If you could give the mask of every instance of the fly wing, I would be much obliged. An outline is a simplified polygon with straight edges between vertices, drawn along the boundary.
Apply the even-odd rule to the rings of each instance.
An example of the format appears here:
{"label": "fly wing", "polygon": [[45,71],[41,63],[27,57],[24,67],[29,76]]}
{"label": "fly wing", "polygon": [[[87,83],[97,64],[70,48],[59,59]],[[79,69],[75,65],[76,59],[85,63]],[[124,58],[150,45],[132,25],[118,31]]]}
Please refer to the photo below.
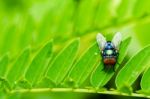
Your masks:
{"label": "fly wing", "polygon": [[119,49],[120,44],[122,39],[122,36],[120,32],[117,32],[114,36],[112,40],[112,42],[117,49]]}
{"label": "fly wing", "polygon": [[97,42],[100,49],[104,49],[104,47],[106,43],[106,38],[100,33],[98,33],[96,37]]}

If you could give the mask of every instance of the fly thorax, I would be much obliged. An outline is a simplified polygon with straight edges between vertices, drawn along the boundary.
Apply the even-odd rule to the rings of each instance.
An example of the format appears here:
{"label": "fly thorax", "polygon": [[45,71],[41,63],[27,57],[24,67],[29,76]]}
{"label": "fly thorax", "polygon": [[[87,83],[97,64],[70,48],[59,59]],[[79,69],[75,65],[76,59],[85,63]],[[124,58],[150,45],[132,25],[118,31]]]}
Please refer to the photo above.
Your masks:
{"label": "fly thorax", "polygon": [[109,49],[111,50],[106,50],[106,55],[110,55],[108,56],[113,55],[113,50]]}

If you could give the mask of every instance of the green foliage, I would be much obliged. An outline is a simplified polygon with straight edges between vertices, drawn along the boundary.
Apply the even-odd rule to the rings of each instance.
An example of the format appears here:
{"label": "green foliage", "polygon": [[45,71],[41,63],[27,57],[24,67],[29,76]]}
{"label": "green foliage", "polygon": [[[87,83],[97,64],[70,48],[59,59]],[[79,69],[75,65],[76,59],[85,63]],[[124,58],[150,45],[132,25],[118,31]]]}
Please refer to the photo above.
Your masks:
{"label": "green foliage", "polygon": [[11,68],[7,74],[6,77],[8,81],[12,88],[16,83],[17,81],[18,80],[22,77],[24,76],[26,68],[27,68],[27,64],[29,59],[30,49],[28,48],[24,50],[20,56],[20,58],[19,56],[15,63],[11,66]]}
{"label": "green foliage", "polygon": [[148,94],[150,94],[149,91],[150,93],[150,84],[149,86],[150,80],[149,82],[150,75],[149,77],[150,73],[150,67],[148,70],[147,69],[143,75],[141,82],[141,87],[142,91],[143,91]]}
{"label": "green foliage", "polygon": [[51,80],[54,84],[59,85],[67,74],[71,67],[74,61],[76,54],[78,50],[79,44],[79,39],[77,39],[72,42],[58,54],[54,60],[49,67],[46,73],[45,77],[46,77]]}
{"label": "green foliage", "polygon": [[91,73],[92,71],[96,66],[97,63],[98,65],[100,57],[99,56],[99,51],[97,45],[98,44],[95,44],[91,46],[81,57],[74,65],[70,72],[69,73],[67,77],[66,82],[71,83],[73,83],[73,87],[80,87],[83,82],[84,82]]}
{"label": "green foliage", "polygon": [[149,57],[150,53],[150,46],[148,46],[144,48],[129,60],[126,64],[119,72],[116,78],[116,81],[115,81],[117,88],[123,90],[122,87],[127,86],[131,86],[137,78],[145,69],[146,68],[147,68],[150,63],[150,55]]}
{"label": "green foliage", "polygon": [[[120,95],[129,95],[137,97],[150,97],[150,84],[149,80],[150,70],[149,65],[150,55],[149,36],[150,28],[149,30],[150,22],[150,1],[148,0],[97,0],[65,0],[67,1],[59,0],[31,0],[27,2],[23,0],[16,0],[12,1],[8,0],[1,0],[0,3],[0,57],[0,97],[4,97],[6,91],[12,98],[19,97],[20,93],[29,92],[39,92],[46,91],[55,92],[59,91],[96,93]],[[115,65],[115,72],[111,69],[104,71],[100,52],[96,43],[95,42],[95,36],[98,32],[102,32],[110,40],[116,31],[120,31],[125,39],[122,41],[119,52],[120,54],[117,62],[122,65]],[[141,80],[141,89],[135,88],[133,87],[135,82],[141,74],[142,78]],[[113,82],[115,78],[115,84],[117,88],[111,85],[109,81]],[[135,56],[134,54],[138,49],[142,49]],[[130,37],[126,39],[126,36],[132,36],[132,43]],[[13,94],[18,92],[19,95],[13,96]],[[68,39],[72,40],[67,44]],[[127,55],[127,50],[129,47],[129,52]],[[32,46],[29,48],[26,46]]]}
{"label": "green foliage", "polygon": [[2,80],[5,76],[6,72],[8,68],[8,62],[9,64],[8,60],[9,62],[8,54],[7,54],[3,56],[0,61],[0,76]]}
{"label": "green foliage", "polygon": [[[30,50],[29,48],[25,49],[12,66],[8,72],[6,68],[1,72],[6,75],[1,75],[1,79],[3,78],[5,80],[1,80],[2,86],[2,88],[0,89],[6,90],[6,88],[8,92],[23,92],[28,90],[29,88],[32,93],[32,90],[36,92],[40,89],[41,90],[48,90],[46,89],[50,87],[53,88],[58,87],[58,89],[53,90],[59,91],[59,88],[64,88],[64,91],[71,87],[72,88],[82,88],[86,90],[91,90],[86,88],[86,85],[83,85],[85,81],[90,81],[88,82],[92,84],[88,85],[88,87],[93,87],[92,91],[100,90],[110,80],[114,74],[115,73],[112,68],[111,68],[106,71],[103,70],[104,66],[101,62],[101,57],[99,53],[99,49],[97,44],[95,43],[90,47],[88,49],[79,59],[76,56],[79,46],[80,42],[79,39],[74,39],[76,40],[71,41],[64,49],[60,51],[58,55],[55,56],[55,58],[51,58],[52,56],[52,41],[50,41],[42,47],[40,51],[34,56],[28,67],[28,62],[29,58]],[[147,46],[141,50],[127,62],[125,66],[121,69],[117,75],[116,80],[116,84],[118,91],[131,95],[132,91],[132,87],[131,86],[137,78],[141,73],[143,71],[146,69],[149,63],[150,50],[150,46]],[[119,62],[121,63],[127,51],[128,46],[131,40],[130,36],[129,38],[126,39],[122,41],[120,48],[120,55],[118,61]],[[149,68],[144,74],[144,75],[141,82],[142,90],[147,92],[149,88],[149,83],[148,85],[146,78],[147,80],[149,76]],[[8,55],[5,55],[1,60],[1,68],[8,67]],[[43,87],[39,86],[39,81],[41,82],[45,82],[45,79],[44,78],[48,79],[46,82],[47,83],[53,82],[54,86],[49,86],[51,85],[45,86]],[[116,64],[116,71],[118,67]],[[146,87],[145,86],[145,82],[146,84],[147,82]],[[146,93],[140,92],[144,94]],[[102,90],[100,91],[101,94]],[[104,92],[105,94],[105,89]]]}
{"label": "green foliage", "polygon": [[34,58],[28,68],[25,74],[25,77],[24,78],[29,82],[31,86],[35,85],[43,76],[45,71],[47,68],[51,57],[52,51],[52,41],[51,41],[47,43],[40,51]]}

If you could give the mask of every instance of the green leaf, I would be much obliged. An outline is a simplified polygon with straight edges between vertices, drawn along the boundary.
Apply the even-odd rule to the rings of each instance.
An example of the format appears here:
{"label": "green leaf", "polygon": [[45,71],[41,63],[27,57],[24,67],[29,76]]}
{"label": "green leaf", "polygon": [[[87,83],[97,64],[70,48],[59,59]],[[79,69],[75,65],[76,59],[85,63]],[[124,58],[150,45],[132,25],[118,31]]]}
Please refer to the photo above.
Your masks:
{"label": "green leaf", "polygon": [[79,4],[77,4],[77,5],[80,10],[79,9],[77,13],[76,11],[75,17],[75,21],[74,22],[76,27],[76,31],[82,33],[84,33],[84,31],[92,27],[93,25],[93,19],[95,16],[94,15],[96,14],[94,14],[97,9],[98,6],[99,8],[99,2],[96,0],[83,0],[79,2],[81,3]]}
{"label": "green leaf", "polygon": [[96,10],[97,10],[97,13],[95,14],[94,23],[95,21],[95,26],[101,28],[111,24],[112,19],[113,17],[112,18],[113,15],[111,13],[110,8],[111,10],[110,6],[112,6],[112,2],[113,1],[109,2],[106,0],[100,0],[99,3],[99,4]]}
{"label": "green leaf", "polygon": [[35,85],[40,78],[41,80],[42,75],[43,77],[43,73],[45,70],[45,68],[46,70],[49,63],[51,57],[52,51],[52,41],[51,41],[47,43],[40,51],[34,58],[29,67],[27,70],[27,71],[25,75],[25,79],[28,80],[28,81],[31,85]]}
{"label": "green leaf", "polygon": [[5,92],[1,91],[0,92],[0,99],[6,99],[7,97],[5,96],[7,96]]}
{"label": "green leaf", "polygon": [[8,68],[8,64],[9,60],[8,54],[7,54],[3,56],[0,61],[0,77],[2,80],[5,76],[6,72]]}
{"label": "green leaf", "polygon": [[98,60],[100,60],[99,49],[96,43],[90,47],[80,58],[73,67],[73,68],[70,72],[68,76],[65,81],[66,82],[71,83],[72,81],[74,85],[72,85],[76,87],[81,86],[81,84],[85,81],[96,66],[100,61]]}
{"label": "green leaf", "polygon": [[[130,84],[126,84],[122,87],[118,89],[111,88],[111,84],[114,80],[113,75],[119,73],[111,70],[105,71],[101,71],[104,67],[101,61],[100,52],[96,44],[94,49],[94,47],[88,50],[91,52],[86,52],[85,49],[87,49],[90,43],[95,40],[95,35],[98,32],[102,32],[106,35],[108,40],[113,36],[112,32],[118,31],[123,32],[124,36],[132,36],[133,40],[131,46],[128,56],[120,66],[121,68],[128,59],[133,54],[135,50],[140,48],[150,43],[149,36],[150,38],[150,1],[148,0],[79,0],[35,0],[31,0],[25,3],[24,0],[14,0],[13,5],[11,0],[1,0],[0,3],[0,49],[0,55],[5,55],[6,51],[10,53],[9,60],[7,63],[5,59],[0,60],[0,98],[33,98],[32,93],[36,93],[40,94],[35,98],[40,98],[42,94],[38,93],[44,92],[78,92],[107,94],[118,95],[125,95],[129,96],[150,98],[150,94],[145,94],[144,91],[149,92],[149,89],[142,90],[139,88],[144,93],[137,93],[137,88],[133,89],[134,93],[132,92],[132,88]],[[71,53],[72,57],[64,57],[56,59],[61,54],[59,51],[67,40],[77,36],[81,37],[81,47],[80,52],[86,53],[81,56],[79,55],[82,53],[78,53],[79,59],[75,57],[77,53],[77,48],[72,49],[76,51]],[[49,40],[49,38],[52,38],[56,41],[54,45],[54,53],[48,54],[48,50],[44,47],[42,43]],[[124,43],[120,46],[126,46],[119,50],[121,51],[118,60],[120,64],[124,58],[126,50],[128,46],[128,43]],[[29,45],[33,46],[32,47],[30,57],[29,59],[27,53],[20,53],[22,49]],[[145,78],[145,72],[142,79],[149,80],[148,73]],[[52,75],[45,75],[49,69],[49,67]],[[9,83],[14,85],[14,82],[17,82],[14,87],[10,88]],[[104,86],[109,80],[110,82],[105,88],[99,88]],[[41,44],[42,44],[41,51],[39,48]],[[136,68],[137,63],[133,63]],[[115,65],[116,69],[117,69],[119,65]],[[29,96],[25,94],[29,92]],[[1,93],[6,93],[5,96]],[[50,56],[53,54],[54,58]],[[130,75],[125,73],[124,73],[124,75]],[[121,90],[126,93],[118,91]],[[19,55],[21,57],[16,57]]]}
{"label": "green leaf", "polygon": [[[16,27],[18,26],[12,25],[11,26],[10,25],[8,29],[7,27],[7,32],[6,30],[5,35],[3,39],[4,39],[3,42],[3,44],[0,50],[1,50],[2,53],[6,53],[6,52],[10,51],[14,52],[11,50],[14,50],[15,48],[13,47],[16,46],[14,41],[16,38],[15,39]],[[13,46],[12,47],[12,45],[13,45]],[[14,49],[13,49],[13,48],[14,48]]]}
{"label": "green leaf", "polygon": [[19,81],[19,78],[23,77],[24,74],[26,69],[27,69],[27,65],[29,58],[30,50],[28,47],[27,50],[26,48],[18,58],[14,64],[11,68],[7,75],[7,77],[6,77],[9,82],[10,85],[11,83],[11,86],[15,84],[18,79]]}
{"label": "green leaf", "polygon": [[30,16],[29,15],[27,19],[25,19],[25,24],[24,22],[25,26],[25,28],[24,26],[21,32],[22,32],[22,33],[19,38],[21,40],[18,40],[19,47],[22,49],[26,46],[28,46],[30,44],[32,43],[30,42],[35,43],[32,41],[34,33],[34,27],[35,29],[34,25],[35,25],[33,18]]}
{"label": "green leaf", "polygon": [[149,0],[143,0],[141,1],[136,1],[136,5],[133,10],[133,15],[137,17],[139,17],[149,12],[146,11],[148,11],[150,3]]}
{"label": "green leaf", "polygon": [[46,75],[47,78],[51,80],[51,81],[57,85],[62,81],[70,69],[77,53],[79,46],[79,39],[76,39],[74,40],[66,47],[58,54],[52,63],[49,67],[48,71]]}
{"label": "green leaf", "polygon": [[[104,86],[111,78],[114,74],[115,72],[114,73],[113,69],[109,69],[105,71],[103,70],[104,66],[103,63],[100,63],[95,71],[92,73],[90,81],[91,81],[91,85],[97,88],[100,87]],[[118,61],[120,64],[122,62],[127,52],[127,49],[129,44],[131,40],[130,36],[129,38],[126,39],[122,41],[121,45],[120,46],[119,54]],[[115,71],[119,66],[117,63],[115,66]]]}
{"label": "green leaf", "polygon": [[118,89],[121,89],[125,86],[131,86],[138,77],[140,75],[150,62],[149,59],[150,61],[150,46],[148,46],[146,47],[141,50],[135,55],[131,58],[130,59],[126,64],[119,72],[116,78],[115,82]]}
{"label": "green leaf", "polygon": [[143,77],[142,75],[141,83],[140,83],[142,91],[144,91],[149,92],[150,95],[150,80],[149,81],[150,77],[150,68],[148,68],[148,70],[144,72]]}
{"label": "green leaf", "polygon": [[133,13],[133,9],[135,5],[137,0],[131,0],[133,1],[129,0],[123,0],[119,6],[117,10],[118,16],[120,19],[121,17],[121,20],[125,21],[123,20],[127,19],[131,18]]}

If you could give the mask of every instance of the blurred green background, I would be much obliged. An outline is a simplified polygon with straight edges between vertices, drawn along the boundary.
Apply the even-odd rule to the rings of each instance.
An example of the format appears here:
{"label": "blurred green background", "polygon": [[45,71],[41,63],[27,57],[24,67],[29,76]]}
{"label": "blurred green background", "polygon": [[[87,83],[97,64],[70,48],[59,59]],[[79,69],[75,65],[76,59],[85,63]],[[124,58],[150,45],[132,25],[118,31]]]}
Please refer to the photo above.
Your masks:
{"label": "blurred green background", "polygon": [[[150,43],[150,10],[150,0],[0,0],[0,56],[5,55],[3,54],[9,53],[11,57],[15,57],[19,53],[26,47],[31,46],[33,50],[33,52],[37,50],[42,44],[51,39],[55,40],[54,41],[54,49],[56,54],[60,50],[66,42],[73,38],[77,37],[81,37],[81,46],[80,53],[82,53],[89,45],[95,41],[95,35],[99,32],[103,33],[106,37],[111,38],[115,32],[120,31],[124,38],[130,36],[132,37],[132,41],[130,45],[129,50],[128,56],[132,56],[137,51],[143,47]],[[67,94],[63,97],[70,97],[70,96],[74,97],[78,96],[78,98],[87,98],[87,94],[82,95],[78,94]],[[47,94],[34,95],[29,94],[30,97],[34,96],[39,98],[44,97],[46,98],[52,95]],[[53,98],[53,96],[49,98]]]}

